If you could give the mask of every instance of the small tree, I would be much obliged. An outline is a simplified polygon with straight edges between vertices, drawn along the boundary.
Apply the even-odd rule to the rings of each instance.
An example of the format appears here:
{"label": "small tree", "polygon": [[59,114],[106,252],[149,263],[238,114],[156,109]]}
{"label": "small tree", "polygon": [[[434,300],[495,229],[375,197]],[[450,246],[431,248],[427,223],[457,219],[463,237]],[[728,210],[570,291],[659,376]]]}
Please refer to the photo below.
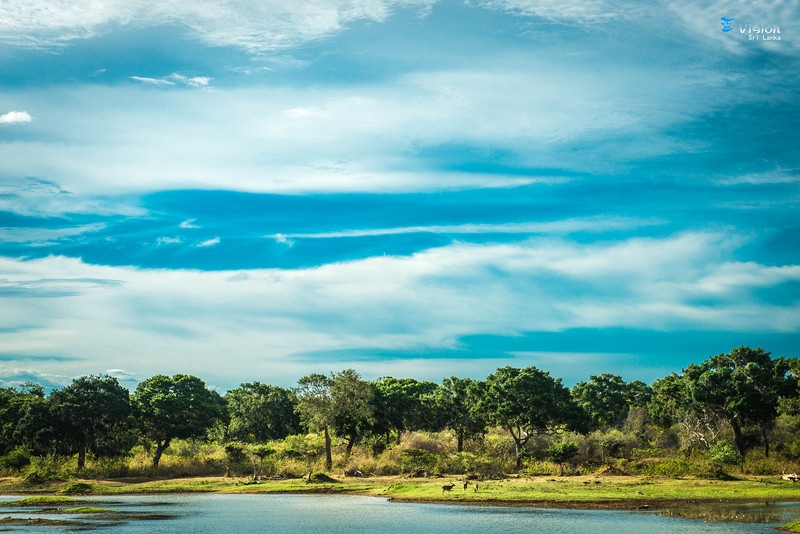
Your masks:
{"label": "small tree", "polygon": [[577,455],[579,451],[578,445],[572,442],[565,442],[548,447],[544,452],[547,457],[552,461],[559,464],[560,471],[560,475],[563,475],[563,469],[564,463],[569,461]]}
{"label": "small tree", "polygon": [[484,434],[487,426],[485,415],[478,408],[478,404],[482,383],[468,378],[458,378],[454,376],[443,379],[442,384],[433,394],[433,398],[442,417],[444,426],[453,430],[457,437],[457,452],[462,452],[465,439]]}
{"label": "small tree", "polygon": [[326,459],[326,470],[330,471],[332,467],[332,461],[330,427],[333,423],[334,407],[331,392],[333,380],[324,374],[314,373],[301,378],[298,382],[299,386],[295,390],[298,400],[298,404],[296,408],[300,415],[302,420],[309,428],[322,430],[324,435],[324,444]]}
{"label": "small tree", "polygon": [[708,451],[708,456],[711,461],[713,472],[718,475],[725,473],[725,466],[742,465],[744,458],[733,446],[726,442],[721,441],[714,444]]}

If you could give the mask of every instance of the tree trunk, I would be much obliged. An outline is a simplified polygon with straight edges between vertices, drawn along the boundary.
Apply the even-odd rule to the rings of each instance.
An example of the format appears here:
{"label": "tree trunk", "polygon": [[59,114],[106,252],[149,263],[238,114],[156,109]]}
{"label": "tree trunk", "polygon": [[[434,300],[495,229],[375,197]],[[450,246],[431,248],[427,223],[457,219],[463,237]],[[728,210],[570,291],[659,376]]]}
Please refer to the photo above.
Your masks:
{"label": "tree trunk", "polygon": [[745,448],[744,441],[741,429],[737,421],[731,419],[730,423],[732,427],[734,434],[734,443],[736,448],[739,453],[743,456],[745,455]]}
{"label": "tree trunk", "polygon": [[399,445],[401,441],[401,436],[402,432],[399,428],[397,431],[396,444]]}
{"label": "tree trunk", "polygon": [[515,446],[516,464],[516,468],[519,469],[522,467],[521,447],[521,443],[517,440],[515,438]]}
{"label": "tree trunk", "polygon": [[78,452],[78,466],[77,466],[79,470],[83,468],[85,464],[86,448],[85,444],[81,444],[79,447]]}
{"label": "tree trunk", "polygon": [[169,446],[171,441],[172,440],[168,439],[162,442],[158,441],[156,443],[156,451],[152,463],[153,467],[158,468],[159,464],[162,454]]}
{"label": "tree trunk", "polygon": [[332,469],[331,440],[329,433],[328,425],[325,425],[324,428],[325,449],[326,457],[326,470],[329,471]]}
{"label": "tree trunk", "polygon": [[345,456],[349,458],[350,455],[357,438],[357,434],[355,431],[351,431],[348,437],[348,443],[347,443]]}
{"label": "tree trunk", "polygon": [[765,453],[765,457],[768,458],[770,449],[766,425],[761,427],[762,431],[762,437],[764,445]]}
{"label": "tree trunk", "polygon": [[457,440],[457,452],[460,453],[463,451],[464,432],[462,428],[461,430],[458,431]]}

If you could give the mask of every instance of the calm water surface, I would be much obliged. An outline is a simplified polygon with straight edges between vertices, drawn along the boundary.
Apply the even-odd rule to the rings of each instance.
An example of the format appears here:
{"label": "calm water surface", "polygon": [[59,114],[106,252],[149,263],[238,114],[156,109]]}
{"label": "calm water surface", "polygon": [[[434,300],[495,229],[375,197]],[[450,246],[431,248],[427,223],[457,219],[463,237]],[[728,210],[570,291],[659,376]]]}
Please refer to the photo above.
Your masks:
{"label": "calm water surface", "polygon": [[[55,532],[108,530],[116,534],[170,532],[219,534],[223,532],[292,534],[369,533],[391,534],[424,533],[543,533],[595,534],[706,533],[775,533],[771,526],[800,518],[800,503],[736,507],[737,512],[744,510],[756,517],[767,514],[772,523],[709,523],[698,520],[662,516],[652,512],[562,510],[521,507],[481,507],[428,504],[393,503],[374,497],[327,495],[236,495],[202,494],[191,495],[91,497],[95,501],[104,501],[100,507],[119,510],[125,518],[94,517],[83,515],[52,515],[32,514],[30,509],[3,509],[0,516],[75,519],[92,523],[89,527],[28,526],[0,529],[4,532]],[[19,497],[2,497],[2,500],[15,500]]]}

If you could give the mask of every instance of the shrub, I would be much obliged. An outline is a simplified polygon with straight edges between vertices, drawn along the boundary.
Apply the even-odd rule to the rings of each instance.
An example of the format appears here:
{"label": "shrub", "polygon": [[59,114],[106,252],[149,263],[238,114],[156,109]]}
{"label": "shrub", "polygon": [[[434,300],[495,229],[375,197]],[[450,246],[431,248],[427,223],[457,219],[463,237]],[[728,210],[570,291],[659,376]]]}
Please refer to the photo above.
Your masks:
{"label": "shrub", "polygon": [[13,469],[18,471],[24,467],[31,464],[31,455],[32,451],[26,446],[18,446],[0,458],[0,467],[7,469]]}
{"label": "shrub", "polygon": [[335,480],[325,473],[321,471],[317,471],[310,474],[307,480],[307,483],[337,483],[340,481]]}
{"label": "shrub", "polygon": [[86,494],[92,492],[92,486],[86,483],[71,483],[61,490],[60,493],[73,495],[76,494]]}
{"label": "shrub", "polygon": [[436,464],[436,456],[426,450],[409,448],[402,451],[403,456],[401,461],[402,471],[405,472],[410,472],[421,469],[428,471],[432,470]]}
{"label": "shrub", "polygon": [[717,442],[709,449],[709,458],[712,462],[723,466],[728,465],[738,465],[743,462],[743,458],[733,446],[725,442]]}
{"label": "shrub", "polygon": [[577,444],[570,442],[566,442],[548,447],[544,452],[548,458],[559,465],[560,473],[563,476],[563,464],[567,462],[577,455],[579,448]]}

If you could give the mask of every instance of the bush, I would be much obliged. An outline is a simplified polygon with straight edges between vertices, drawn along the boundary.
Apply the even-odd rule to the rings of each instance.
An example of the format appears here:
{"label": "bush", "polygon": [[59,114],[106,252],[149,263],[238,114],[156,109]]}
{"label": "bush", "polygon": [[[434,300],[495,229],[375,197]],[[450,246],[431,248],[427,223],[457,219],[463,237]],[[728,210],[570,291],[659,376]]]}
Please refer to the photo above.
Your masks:
{"label": "bush", "polygon": [[310,474],[307,480],[307,483],[337,483],[340,481],[335,480],[325,473],[321,471],[317,471]]}
{"label": "bush", "polygon": [[436,456],[428,451],[420,449],[413,449],[409,448],[402,451],[401,467],[403,472],[412,472],[421,469],[428,471],[433,469],[437,462]]}
{"label": "bush", "polygon": [[544,452],[546,456],[559,465],[560,473],[563,476],[563,464],[569,461],[576,456],[579,451],[579,448],[577,444],[570,442],[565,442],[548,447]]}
{"label": "bush", "polygon": [[708,452],[709,458],[713,463],[723,466],[728,465],[739,465],[743,463],[743,458],[733,446],[725,442],[718,442],[713,445]]}
{"label": "bush", "polygon": [[86,483],[72,483],[62,489],[60,493],[72,495],[77,494],[86,494],[92,492],[92,486]]}
{"label": "bush", "polygon": [[32,451],[26,446],[17,446],[16,448],[0,458],[0,467],[7,469],[13,469],[18,471],[24,467],[31,464],[31,455]]}

